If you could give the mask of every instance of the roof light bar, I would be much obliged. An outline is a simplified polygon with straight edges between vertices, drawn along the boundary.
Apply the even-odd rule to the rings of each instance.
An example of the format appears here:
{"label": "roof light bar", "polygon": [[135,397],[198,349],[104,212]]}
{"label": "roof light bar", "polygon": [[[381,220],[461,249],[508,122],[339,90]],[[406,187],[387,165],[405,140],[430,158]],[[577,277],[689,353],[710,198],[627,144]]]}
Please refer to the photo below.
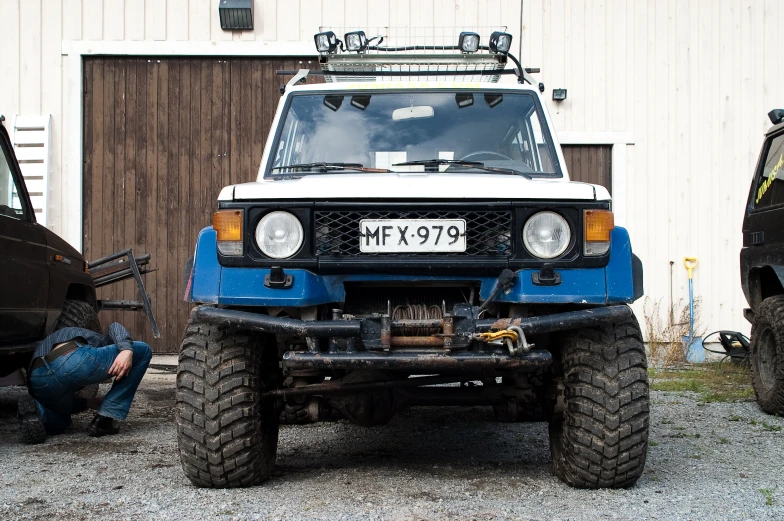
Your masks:
{"label": "roof light bar", "polygon": [[466,53],[472,53],[476,52],[479,48],[480,37],[479,34],[472,32],[461,32],[459,36],[458,46],[461,52]]}
{"label": "roof light bar", "polygon": [[491,52],[507,54],[511,50],[512,35],[504,32],[497,31],[492,33],[490,39],[489,44],[489,48]]}

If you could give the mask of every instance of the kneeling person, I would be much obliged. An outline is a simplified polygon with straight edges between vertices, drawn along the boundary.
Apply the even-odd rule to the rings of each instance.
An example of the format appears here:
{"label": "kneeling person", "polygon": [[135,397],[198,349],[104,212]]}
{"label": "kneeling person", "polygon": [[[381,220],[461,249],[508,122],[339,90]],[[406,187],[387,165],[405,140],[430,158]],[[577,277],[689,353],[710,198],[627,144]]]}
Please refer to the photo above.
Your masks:
{"label": "kneeling person", "polygon": [[87,431],[90,436],[97,437],[120,432],[116,422],[125,420],[137,389],[151,360],[152,352],[146,343],[132,341],[127,330],[117,322],[109,326],[107,334],[103,335],[81,328],[64,328],[53,333],[44,339],[35,351],[28,372],[28,383],[30,394],[20,397],[18,409],[22,440],[28,443],[42,443],[48,435],[59,434],[71,424],[71,414],[93,404],[76,397],[77,392],[88,385],[100,383],[113,376],[114,383],[98,408],[97,412]]}

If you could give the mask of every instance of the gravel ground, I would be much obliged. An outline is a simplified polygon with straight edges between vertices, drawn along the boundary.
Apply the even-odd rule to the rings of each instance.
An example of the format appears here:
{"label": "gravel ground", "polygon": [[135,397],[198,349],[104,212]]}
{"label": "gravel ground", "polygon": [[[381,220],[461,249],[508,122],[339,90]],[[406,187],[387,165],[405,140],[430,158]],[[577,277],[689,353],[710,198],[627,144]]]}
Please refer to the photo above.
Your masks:
{"label": "gravel ground", "polygon": [[317,519],[322,520],[369,519],[420,520],[443,519],[507,520],[552,519],[693,519],[784,519],[784,431],[784,420],[763,414],[753,402],[699,404],[693,394],[653,392],[651,445],[645,474],[633,489],[613,491],[574,491],[551,475],[546,425],[494,423],[489,408],[420,408],[401,413],[386,426],[368,430],[342,421],[305,426],[286,426],[281,429],[277,468],[272,479],[263,486],[241,490],[206,490],[194,488],[182,474],[176,454],[173,375],[151,369],[143,383],[129,417],[120,435],[92,440],[83,433],[92,416],[88,413],[78,415],[70,431],[37,447],[16,443],[15,403],[22,387],[0,388],[0,519]]}

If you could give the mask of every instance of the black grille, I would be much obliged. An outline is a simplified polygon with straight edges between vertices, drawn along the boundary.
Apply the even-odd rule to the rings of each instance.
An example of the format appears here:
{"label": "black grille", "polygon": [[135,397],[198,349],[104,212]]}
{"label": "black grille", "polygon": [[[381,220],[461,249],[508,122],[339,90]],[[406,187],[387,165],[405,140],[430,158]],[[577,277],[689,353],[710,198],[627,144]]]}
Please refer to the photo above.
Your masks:
{"label": "black grille", "polygon": [[[512,216],[510,211],[363,211],[338,211],[316,210],[315,215],[315,253],[317,257],[373,257],[415,256],[486,257],[505,258],[512,255],[511,238]],[[402,254],[378,253],[361,253],[360,248],[360,222],[364,219],[464,219],[466,223],[466,251],[450,253],[406,253]]]}

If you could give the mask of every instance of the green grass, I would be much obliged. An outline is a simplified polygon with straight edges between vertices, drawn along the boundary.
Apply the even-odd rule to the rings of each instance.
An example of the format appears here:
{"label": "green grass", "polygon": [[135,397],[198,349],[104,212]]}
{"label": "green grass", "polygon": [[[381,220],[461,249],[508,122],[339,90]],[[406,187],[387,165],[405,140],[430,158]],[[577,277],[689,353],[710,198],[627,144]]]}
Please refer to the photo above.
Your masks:
{"label": "green grass", "polygon": [[751,374],[747,368],[731,366],[726,364],[709,363],[682,370],[666,369],[658,370],[649,368],[650,390],[680,393],[687,392],[698,394],[698,405],[721,402],[749,401],[754,399],[754,393],[751,383]]}
{"label": "green grass", "polygon": [[762,494],[765,499],[765,504],[768,506],[772,506],[774,503],[773,493],[775,489],[759,489],[760,493]]}
{"label": "green grass", "polygon": [[731,421],[735,422],[740,421],[744,419],[740,416],[733,414],[727,419],[730,421]]}
{"label": "green grass", "polygon": [[648,443],[648,446],[651,447],[655,447],[659,445],[659,443],[655,441],[650,440]]}
{"label": "green grass", "polygon": [[782,426],[772,425],[767,423],[763,421],[762,420],[761,424],[764,430],[769,431],[778,432],[782,430]]}
{"label": "green grass", "polygon": [[719,443],[724,444],[728,444],[729,442],[729,440],[728,439],[724,437],[720,437],[719,439]]}

